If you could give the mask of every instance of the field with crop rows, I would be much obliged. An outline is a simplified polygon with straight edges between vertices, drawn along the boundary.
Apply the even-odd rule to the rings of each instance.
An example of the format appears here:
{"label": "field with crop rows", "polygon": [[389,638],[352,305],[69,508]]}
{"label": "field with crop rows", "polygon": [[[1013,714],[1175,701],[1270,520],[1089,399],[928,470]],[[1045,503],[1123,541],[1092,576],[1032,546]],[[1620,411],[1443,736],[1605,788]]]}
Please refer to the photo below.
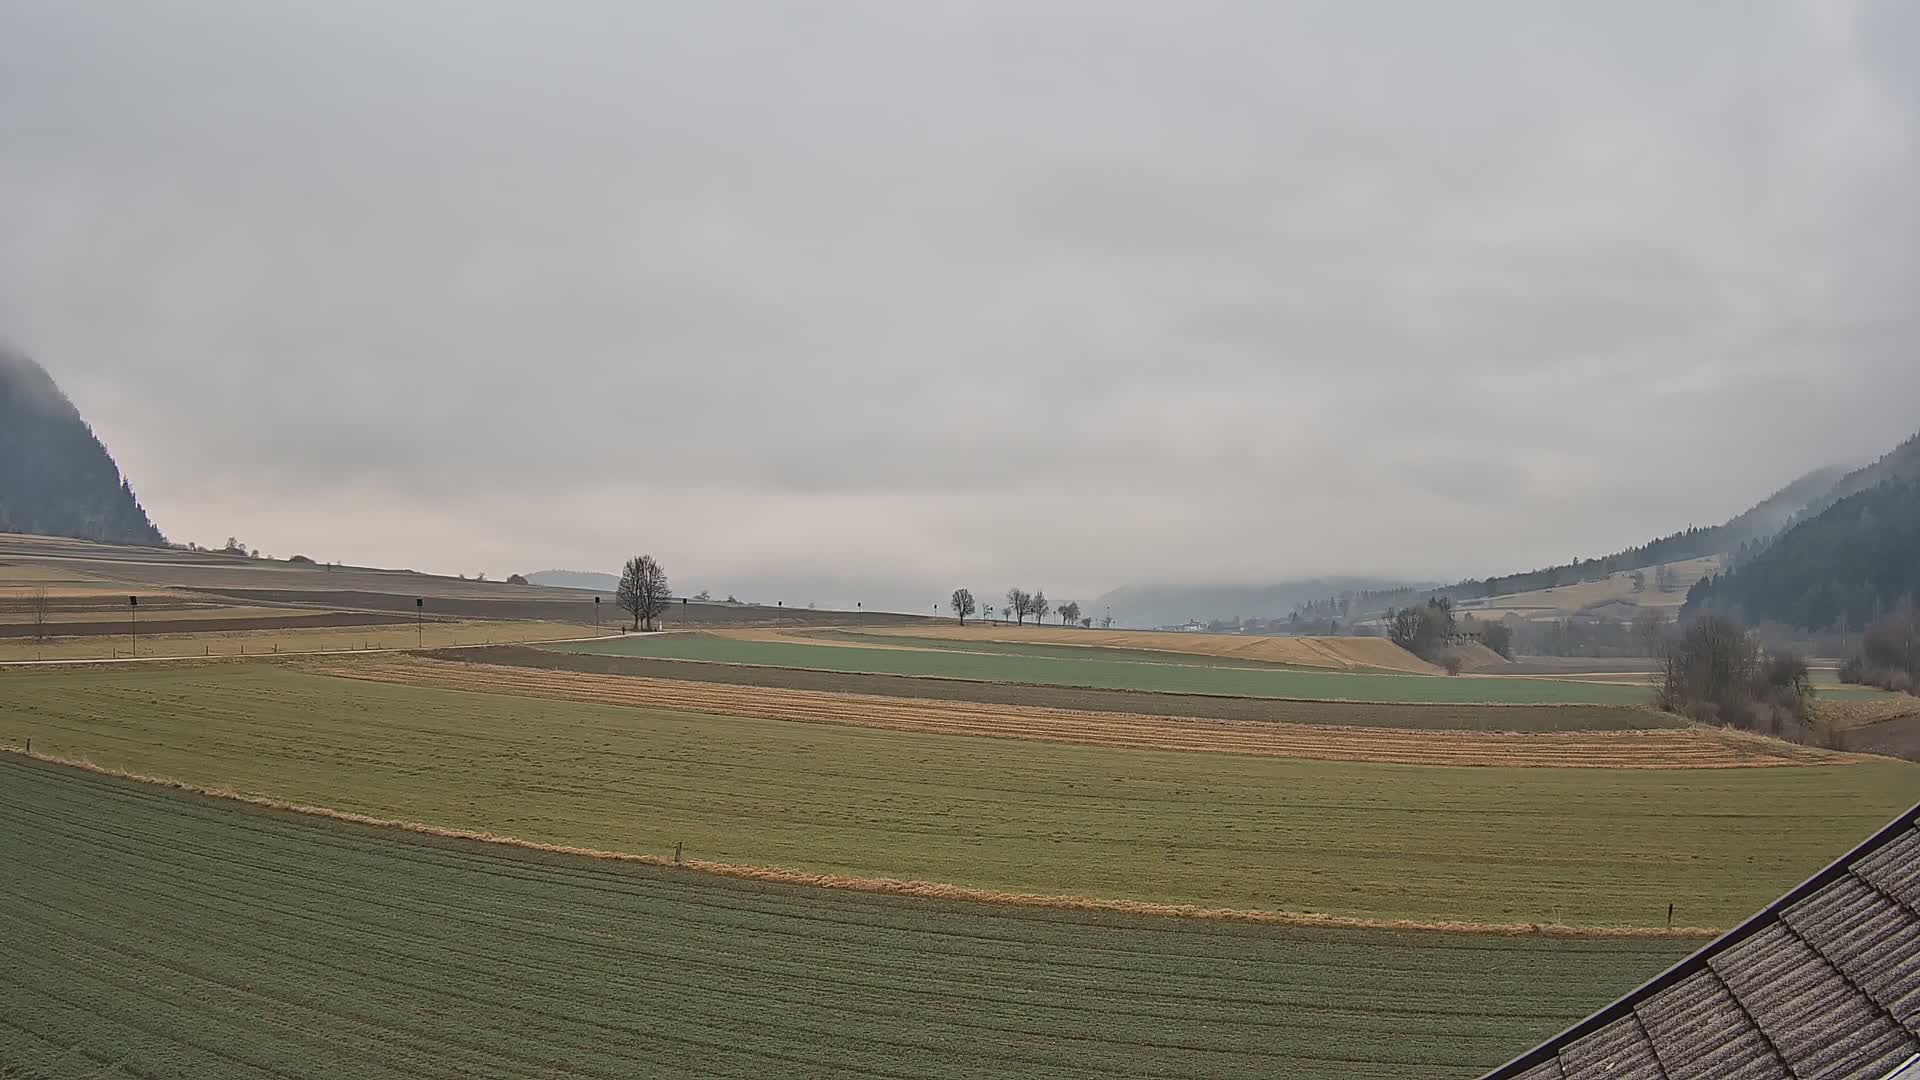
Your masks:
{"label": "field with crop rows", "polygon": [[674,633],[559,644],[554,649],[591,654],[654,657],[857,673],[871,673],[1154,692],[1280,698],[1415,703],[1465,703],[1469,702],[1641,704],[1649,699],[1648,688],[1542,680],[1244,668],[1184,662],[1179,656],[1157,663],[1064,657],[976,653],[942,649],[860,648],[797,641],[749,640],[712,634]]}
{"label": "field with crop rows", "polygon": [[1695,728],[1517,734],[1495,731],[1336,726],[1265,721],[1230,721],[968,703],[803,690],[779,690],[699,682],[587,674],[400,656],[317,660],[313,670],[344,677],[452,689],[814,723],[837,723],[904,731],[1310,759],[1437,765],[1609,768],[1704,768],[1759,767],[1831,763],[1832,756],[1819,750],[1723,730]]}
{"label": "field with crop rows", "polygon": [[778,689],[864,693],[891,697],[1159,716],[1181,716],[1224,720],[1429,729],[1530,732],[1643,730],[1686,726],[1678,718],[1643,705],[1495,705],[1450,703],[1404,704],[1236,697],[986,682],[975,680],[853,673],[571,652],[516,646],[424,652],[430,658],[548,670],[622,675]]}
{"label": "field with crop rows", "polygon": [[1476,1075],[1677,959],[1691,944],[1659,939],[1594,940],[1296,928],[937,902],[741,881],[692,872],[480,844],[287,814],[0,756],[0,913],[8,961],[0,966],[0,1072],[48,1080],[125,1076],[399,1080],[403,1078],[884,1077],[903,1080],[1040,1075],[1063,1078],[1295,1077],[1316,1080]]}
{"label": "field with crop rows", "polygon": [[[303,624],[286,625],[287,620],[247,620],[233,626],[215,621],[200,629],[193,621],[175,620],[154,627],[143,621],[136,650],[139,657],[253,656],[310,652],[413,649],[418,643],[430,648],[497,643],[543,642],[580,636],[580,627],[532,622],[427,621],[417,628],[409,619],[380,625],[361,625],[369,616],[347,616],[348,625],[311,625],[315,620],[325,623],[330,616],[319,615]],[[109,660],[137,655],[129,633],[53,638],[41,643],[21,636],[0,637],[0,661],[73,660]]]}
{"label": "field with crop rows", "polygon": [[690,857],[862,877],[916,878],[996,890],[1397,919],[1657,926],[1673,902],[1680,925],[1730,926],[1910,804],[1920,781],[1915,765],[1890,761],[1782,768],[1666,771],[1376,765],[925,734],[380,684],[231,663],[178,671],[104,671],[4,676],[0,745],[34,738],[34,750],[301,803],[599,849],[661,853],[684,841]]}

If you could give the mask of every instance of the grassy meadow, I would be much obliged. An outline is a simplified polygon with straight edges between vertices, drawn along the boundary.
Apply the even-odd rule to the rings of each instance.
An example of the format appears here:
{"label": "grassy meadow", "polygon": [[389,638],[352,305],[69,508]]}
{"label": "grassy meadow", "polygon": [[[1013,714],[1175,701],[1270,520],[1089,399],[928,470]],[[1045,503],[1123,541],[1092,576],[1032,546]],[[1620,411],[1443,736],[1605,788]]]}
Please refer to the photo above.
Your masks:
{"label": "grassy meadow", "polygon": [[1302,670],[1269,665],[1235,666],[1220,663],[1217,658],[1164,654],[1154,662],[1003,652],[978,652],[949,649],[872,648],[788,641],[749,640],[707,634],[677,633],[555,644],[554,649],[588,654],[663,658],[818,670],[1185,694],[1410,703],[1547,703],[1644,704],[1650,699],[1647,687],[1526,679],[1502,679]]}
{"label": "grassy meadow", "polygon": [[1346,1080],[1474,1076],[1676,960],[1689,943],[1313,929],[1021,909],[809,889],[460,841],[291,815],[0,756],[0,923],[8,927],[8,962],[0,967],[0,1072],[46,1080],[311,1077],[317,1080],[493,1077],[886,1077],[903,1080],[1013,1076]]}
{"label": "grassy meadow", "polygon": [[897,732],[367,683],[256,664],[187,669],[11,675],[0,678],[0,744],[33,739],[36,752],[91,759],[105,766],[343,810],[616,851],[664,853],[683,842],[690,857],[868,877],[909,877],[1000,890],[1420,920],[1658,926],[1673,902],[1679,925],[1730,926],[1883,823],[1920,794],[1920,767],[1893,761],[1811,767],[1661,771],[1349,764]]}

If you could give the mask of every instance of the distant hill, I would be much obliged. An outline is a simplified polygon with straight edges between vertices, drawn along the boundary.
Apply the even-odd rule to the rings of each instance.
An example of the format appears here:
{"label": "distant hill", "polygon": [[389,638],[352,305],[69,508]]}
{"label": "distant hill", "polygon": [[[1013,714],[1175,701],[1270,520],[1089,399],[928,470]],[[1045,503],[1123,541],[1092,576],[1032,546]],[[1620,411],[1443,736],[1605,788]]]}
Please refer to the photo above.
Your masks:
{"label": "distant hill", "polygon": [[1173,584],[1126,586],[1108,592],[1083,610],[1096,619],[1104,617],[1109,608],[1117,625],[1137,628],[1184,624],[1191,619],[1204,623],[1216,620],[1250,619],[1269,620],[1286,618],[1300,608],[1349,593],[1400,592],[1428,587],[1414,583],[1374,578],[1336,577],[1241,585],[1189,585]]}
{"label": "distant hill", "polygon": [[166,540],[148,517],[110,454],[47,372],[30,358],[0,346],[0,532],[26,533],[145,545],[163,545]]}
{"label": "distant hill", "polygon": [[1818,505],[1850,474],[1842,467],[1827,467],[1808,473],[1727,522],[1717,526],[1690,528],[1614,554],[1512,575],[1466,580],[1436,592],[1460,601],[1537,591],[1604,579],[1615,574],[1721,555],[1734,555],[1760,547],[1809,508]]}
{"label": "distant hill", "polygon": [[1806,630],[1861,630],[1884,613],[1920,599],[1920,436],[1914,437],[1872,465],[1847,475],[1815,501],[1766,547],[1739,560],[1727,573],[1702,581],[1689,592],[1685,612],[1717,611],[1734,614],[1749,622],[1778,622]]}
{"label": "distant hill", "polygon": [[617,591],[619,581],[618,575],[596,572],[561,570],[544,570],[525,575],[529,584],[548,587],[576,589],[607,593]]}
{"label": "distant hill", "polygon": [[1795,520],[1803,520],[1819,514],[1845,498],[1868,490],[1888,480],[1903,479],[1913,480],[1920,479],[1920,434],[1916,434],[1873,463],[1845,474],[1809,501],[1795,516]]}

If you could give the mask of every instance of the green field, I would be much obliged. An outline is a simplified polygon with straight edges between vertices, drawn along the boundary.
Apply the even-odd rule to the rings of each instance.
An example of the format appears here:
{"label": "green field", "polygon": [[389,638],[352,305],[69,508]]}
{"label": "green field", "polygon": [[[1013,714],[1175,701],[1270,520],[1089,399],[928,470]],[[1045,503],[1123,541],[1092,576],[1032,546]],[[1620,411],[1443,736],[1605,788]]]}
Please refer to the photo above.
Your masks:
{"label": "green field", "polygon": [[796,637],[824,639],[859,645],[906,647],[929,650],[1081,660],[1085,659],[1257,670],[1321,670],[1243,657],[1219,656],[1155,649],[948,638],[887,633],[863,633],[841,629],[802,631]]}
{"label": "green field", "polygon": [[690,857],[878,877],[913,877],[997,889],[1390,918],[1645,925],[1663,922],[1670,901],[1681,925],[1731,926],[1883,823],[1920,795],[1920,768],[1901,762],[1798,768],[1656,771],[1411,767],[1052,744],[690,714],[359,682],[256,665],[13,676],[1,680],[0,744],[33,738],[35,751],[90,758],[104,765],[340,809],[612,850],[664,853],[683,841]]}
{"label": "green field", "polygon": [[426,651],[420,655],[439,660],[758,687],[1159,716],[1199,717],[1225,720],[1422,729],[1539,732],[1628,730],[1684,727],[1683,720],[1645,705],[1570,705],[1402,704],[1176,694],[825,671],[585,653],[568,653],[522,646],[495,646],[472,649]]}
{"label": "green field", "polygon": [[1516,1053],[1679,958],[1685,943],[1321,930],[1015,909],[787,887],[420,836],[261,810],[0,756],[0,921],[8,958],[0,967],[0,1075],[65,1080],[106,1077],[190,1078],[651,1077],[1292,1077],[1310,1080],[1472,1076]]}
{"label": "green field", "polygon": [[1502,679],[1314,671],[1274,667],[1244,668],[1169,662],[1150,663],[1088,658],[869,648],[790,642],[744,640],[696,633],[674,633],[552,645],[552,649],[592,654],[655,657],[821,670],[1188,694],[1405,703],[1557,703],[1644,704],[1650,699],[1647,687],[1522,679]]}

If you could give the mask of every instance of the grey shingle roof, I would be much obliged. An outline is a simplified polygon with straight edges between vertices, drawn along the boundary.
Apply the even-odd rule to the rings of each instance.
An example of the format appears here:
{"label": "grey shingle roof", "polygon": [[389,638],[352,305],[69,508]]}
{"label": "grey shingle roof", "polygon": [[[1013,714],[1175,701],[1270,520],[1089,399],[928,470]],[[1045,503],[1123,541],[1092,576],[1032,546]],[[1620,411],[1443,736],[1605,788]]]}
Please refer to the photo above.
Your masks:
{"label": "grey shingle roof", "polygon": [[1885,1080],[1920,1054],[1920,806],[1915,807],[1846,855],[1740,926],[1578,1025],[1486,1076],[1486,1080],[1855,1080]]}

